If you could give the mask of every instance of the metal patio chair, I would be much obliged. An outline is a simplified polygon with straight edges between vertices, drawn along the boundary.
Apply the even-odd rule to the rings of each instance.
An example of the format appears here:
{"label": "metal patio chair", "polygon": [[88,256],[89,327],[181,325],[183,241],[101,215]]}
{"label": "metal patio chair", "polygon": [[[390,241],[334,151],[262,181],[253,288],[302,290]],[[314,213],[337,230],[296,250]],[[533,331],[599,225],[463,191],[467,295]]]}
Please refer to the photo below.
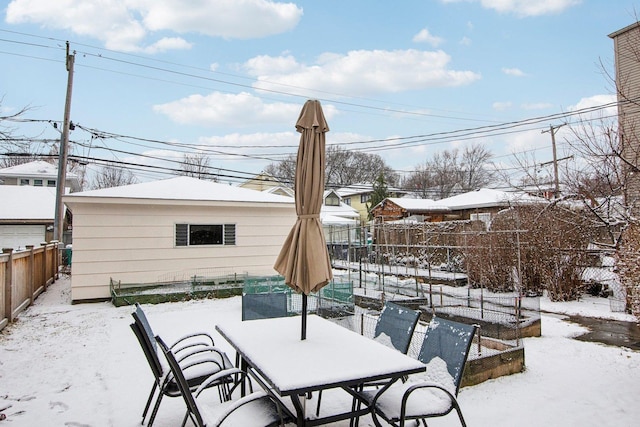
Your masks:
{"label": "metal patio chair", "polygon": [[287,293],[244,293],[242,296],[242,321],[270,318],[284,317],[288,316],[287,299]]}
{"label": "metal patio chair", "polygon": [[[171,347],[179,361],[187,373],[189,385],[195,389],[209,376],[219,371],[233,367],[226,353],[216,347],[212,337],[205,333],[193,333],[185,336],[177,340]],[[158,411],[163,396],[176,397],[180,395],[177,385],[167,373],[166,364],[162,364],[153,332],[146,316],[140,305],[136,304],[135,311],[131,314],[135,322],[130,325],[142,349],[154,377],[154,381],[142,415],[142,423],[143,425],[150,407],[157,390],[157,397],[147,425],[152,426]],[[228,378],[214,386],[223,386],[232,380]],[[219,388],[220,398],[224,399],[224,388]]]}
{"label": "metal patio chair", "polygon": [[407,382],[400,384],[390,384],[378,390],[365,391],[364,395],[372,408],[373,420],[377,426],[381,426],[378,416],[393,426],[404,426],[406,421],[411,420],[421,421],[426,426],[426,418],[445,416],[455,409],[462,426],[466,425],[457,397],[472,341],[477,329],[477,325],[468,325],[434,317],[428,327],[418,359],[427,365],[426,374],[418,374],[410,377]]}
{"label": "metal patio chair", "polygon": [[375,327],[374,338],[375,339],[384,343],[385,339],[389,340],[391,345],[397,350],[407,355],[410,346],[414,331],[420,317],[420,312],[402,306],[392,302],[387,301],[384,305]]}
{"label": "metal patio chair", "polygon": [[[376,323],[374,334],[374,339],[407,355],[412,340],[413,334],[420,317],[420,312],[407,308],[395,303],[386,301]],[[387,383],[374,382],[363,384],[360,388],[380,386]],[[315,414],[319,416],[322,397],[321,391],[318,396],[318,400]],[[354,405],[360,406],[354,400]]]}
{"label": "metal patio chair", "polygon": [[[217,427],[232,426],[253,427],[284,426],[285,419],[279,403],[264,391],[254,393],[252,389],[250,394],[235,400],[231,400],[234,393],[242,389],[238,386],[247,380],[251,388],[251,382],[246,373],[238,368],[233,368],[225,370],[213,375],[203,382],[196,390],[192,391],[176,358],[175,354],[159,337],[155,338],[167,360],[169,367],[187,407],[187,412],[182,423],[184,427],[188,418],[198,427]],[[222,378],[236,378],[228,390],[228,402],[209,405],[201,394],[205,389],[209,388],[209,384],[218,382]]]}

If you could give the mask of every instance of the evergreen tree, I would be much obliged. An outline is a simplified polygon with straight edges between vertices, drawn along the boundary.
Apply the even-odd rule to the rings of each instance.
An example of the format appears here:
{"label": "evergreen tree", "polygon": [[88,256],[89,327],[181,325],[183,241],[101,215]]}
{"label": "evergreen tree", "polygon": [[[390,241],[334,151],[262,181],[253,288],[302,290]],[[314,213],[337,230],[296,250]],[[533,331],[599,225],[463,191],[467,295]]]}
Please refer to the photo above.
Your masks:
{"label": "evergreen tree", "polygon": [[372,209],[378,204],[389,196],[389,193],[384,174],[380,173],[377,178],[373,185],[373,191],[369,200],[367,203],[368,218],[369,220],[373,219]]}

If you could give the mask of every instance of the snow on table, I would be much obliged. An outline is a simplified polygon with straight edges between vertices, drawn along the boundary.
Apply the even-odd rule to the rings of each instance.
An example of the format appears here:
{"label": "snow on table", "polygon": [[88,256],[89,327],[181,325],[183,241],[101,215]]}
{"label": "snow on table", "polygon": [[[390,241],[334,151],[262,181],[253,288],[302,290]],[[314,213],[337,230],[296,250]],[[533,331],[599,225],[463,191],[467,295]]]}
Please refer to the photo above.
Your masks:
{"label": "snow on table", "polygon": [[315,315],[309,315],[307,321],[307,340],[300,340],[301,317],[292,317],[231,322],[219,324],[215,327],[247,361],[258,372],[271,384],[280,395],[286,395],[335,387],[342,385],[354,385],[366,381],[388,378],[396,378],[407,374],[424,371],[426,366],[419,361],[403,354],[380,343],[358,334]]}

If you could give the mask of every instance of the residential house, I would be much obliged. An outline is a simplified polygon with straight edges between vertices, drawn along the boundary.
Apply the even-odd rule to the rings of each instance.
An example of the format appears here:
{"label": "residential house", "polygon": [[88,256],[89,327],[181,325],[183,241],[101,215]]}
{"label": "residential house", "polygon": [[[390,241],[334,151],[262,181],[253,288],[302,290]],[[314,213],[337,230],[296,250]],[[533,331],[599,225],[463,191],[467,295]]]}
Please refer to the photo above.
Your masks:
{"label": "residential house", "polygon": [[437,203],[449,208],[450,212],[444,216],[448,220],[479,220],[488,225],[495,214],[503,209],[521,204],[542,203],[549,203],[546,199],[540,197],[532,196],[524,192],[510,192],[493,189],[483,188],[447,198],[438,200]]}
{"label": "residential house", "polygon": [[274,275],[273,265],[296,218],[295,207],[293,198],[187,177],[179,177],[165,180],[69,194],[63,200],[73,213],[73,255],[71,289],[71,299],[75,301],[108,299],[110,295],[109,285],[112,279],[124,283],[153,283],[180,273],[208,269],[222,271],[226,274]]}
{"label": "residential house", "polygon": [[11,248],[15,250],[25,249],[28,245],[37,246],[45,242],[50,242],[53,238],[53,229],[55,213],[56,193],[55,188],[41,187],[24,187],[13,185],[0,185],[0,243],[0,248]]}
{"label": "residential house", "polygon": [[[373,184],[369,183],[359,183],[338,189],[337,194],[341,196],[344,203],[356,209],[360,215],[360,221],[363,224],[369,221],[369,214],[367,206],[373,192]],[[391,187],[387,188],[390,197],[394,197],[399,198],[406,194],[406,191]]]}
{"label": "residential house", "polygon": [[[58,167],[45,161],[38,160],[18,165],[0,169],[0,182],[4,185],[32,186],[56,188],[58,176]],[[80,190],[80,183],[77,175],[69,172],[66,175],[66,192],[74,192]]]}
{"label": "residential house", "polygon": [[445,216],[450,212],[450,208],[440,203],[440,201],[435,201],[431,199],[391,198],[387,198],[371,209],[376,223],[382,223],[396,221],[412,217],[420,218],[424,222],[439,222],[445,220]]}
{"label": "residential house", "polygon": [[284,183],[277,178],[266,172],[261,172],[261,173],[252,178],[249,179],[239,185],[239,187],[244,188],[250,189],[258,191],[264,191],[273,188],[278,188],[287,187]]}
{"label": "residential house", "polygon": [[626,204],[631,207],[636,214],[640,214],[640,174],[637,170],[640,166],[640,102],[637,102],[640,98],[640,20],[609,35],[614,42],[615,70],[615,75],[618,106],[618,121],[622,151],[624,174],[626,178],[625,187],[625,196]]}

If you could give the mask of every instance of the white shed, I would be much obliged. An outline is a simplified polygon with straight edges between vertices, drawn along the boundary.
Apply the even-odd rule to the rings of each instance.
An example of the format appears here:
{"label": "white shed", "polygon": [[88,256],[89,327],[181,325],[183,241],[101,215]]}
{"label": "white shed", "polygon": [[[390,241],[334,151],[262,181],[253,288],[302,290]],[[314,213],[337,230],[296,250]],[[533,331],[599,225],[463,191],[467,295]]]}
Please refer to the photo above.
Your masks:
{"label": "white shed", "polygon": [[109,285],[111,279],[127,283],[154,283],[175,273],[211,269],[255,275],[275,275],[273,266],[283,243],[296,219],[295,206],[292,198],[186,177],[70,194],[63,198],[73,215],[72,301],[108,299],[110,295]]}

